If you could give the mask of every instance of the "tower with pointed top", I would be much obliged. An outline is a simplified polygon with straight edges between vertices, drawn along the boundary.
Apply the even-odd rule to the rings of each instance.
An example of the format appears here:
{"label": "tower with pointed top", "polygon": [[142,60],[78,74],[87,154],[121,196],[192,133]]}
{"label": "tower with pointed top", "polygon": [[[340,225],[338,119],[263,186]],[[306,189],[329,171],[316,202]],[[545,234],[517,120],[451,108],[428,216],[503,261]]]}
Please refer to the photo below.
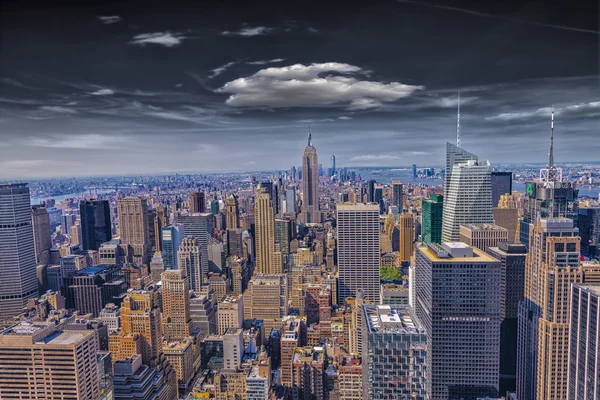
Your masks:
{"label": "tower with pointed top", "polygon": [[319,223],[320,221],[318,188],[318,162],[317,153],[312,143],[311,131],[309,124],[308,143],[304,151],[302,163],[302,221],[305,223]]}
{"label": "tower with pointed top", "polygon": [[458,91],[457,100],[457,147],[460,148],[461,146],[460,126],[460,91]]}

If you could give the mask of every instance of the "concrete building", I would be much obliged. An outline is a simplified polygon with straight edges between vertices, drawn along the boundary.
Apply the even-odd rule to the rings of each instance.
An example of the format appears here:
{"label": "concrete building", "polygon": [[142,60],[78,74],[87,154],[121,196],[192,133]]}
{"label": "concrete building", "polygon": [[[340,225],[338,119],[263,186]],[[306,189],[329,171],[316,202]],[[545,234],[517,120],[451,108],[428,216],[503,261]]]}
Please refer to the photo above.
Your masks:
{"label": "concrete building", "polygon": [[162,350],[165,358],[174,369],[178,387],[181,391],[185,391],[190,384],[200,366],[198,358],[199,358],[199,350],[192,337],[188,337],[180,341],[170,342],[163,344]]}
{"label": "concrete building", "polygon": [[431,366],[430,375],[431,400],[447,400],[453,388],[459,387],[461,395],[477,397],[498,390],[500,349],[500,325],[504,317],[504,305],[502,301],[502,265],[499,261],[478,249],[459,242],[439,244],[432,243],[417,248],[415,256],[415,307],[417,316],[430,337],[430,351],[427,356],[427,364]]}
{"label": "concrete building", "polygon": [[120,308],[113,303],[108,303],[101,311],[99,315],[99,319],[107,326],[108,332],[110,334],[118,332],[120,328]]}
{"label": "concrete building", "polygon": [[339,275],[338,288],[338,303],[342,303],[346,297],[355,297],[357,289],[362,289],[366,299],[374,303],[379,303],[380,263],[379,205],[373,203],[365,204],[339,203],[336,216],[337,222],[338,268]]}
{"label": "concrete building", "polygon": [[243,329],[241,328],[228,328],[222,336],[223,338],[223,368],[229,370],[234,370],[240,367],[244,350]]}
{"label": "concrete building", "polygon": [[240,227],[239,208],[238,199],[235,194],[231,194],[226,201],[226,227],[228,230],[233,229],[239,229]]}
{"label": "concrete building", "polygon": [[193,192],[191,193],[190,194],[190,213],[205,213],[206,209],[205,194],[204,192]]}
{"label": "concrete building", "polygon": [[26,183],[0,183],[0,320],[9,319],[21,313],[28,299],[38,297],[38,284],[36,268],[36,257],[33,231],[29,189]]}
{"label": "concrete building", "polygon": [[37,264],[48,264],[50,261],[50,249],[52,248],[51,229],[49,215],[45,207],[41,205],[33,205],[31,209],[32,226],[33,230],[36,261]]}
{"label": "concrete building", "polygon": [[301,322],[293,319],[286,321],[280,341],[280,357],[281,361],[280,374],[280,384],[291,388],[293,384],[293,357],[295,349],[302,345],[301,340]]}
{"label": "concrete building", "polygon": [[217,330],[217,313],[216,306],[210,299],[208,294],[198,293],[190,293],[190,316],[192,320],[192,326],[193,330],[199,330],[202,337],[204,337],[212,334],[216,334]]}
{"label": "concrete building", "polygon": [[256,193],[254,213],[255,222],[256,264],[255,268],[256,273],[267,274],[275,273],[274,270],[275,234],[274,215],[271,199],[266,191]]}
{"label": "concrete building", "polygon": [[156,367],[150,367],[142,363],[142,358],[137,355],[132,355],[131,357],[123,360],[116,360],[113,367],[114,373],[114,400],[129,400],[133,399],[148,400],[172,400],[177,398],[177,384],[175,372],[172,367],[168,362],[164,362],[160,365]]}
{"label": "concrete building", "polygon": [[286,275],[259,275],[253,276],[249,283],[248,288],[244,294],[244,315],[247,320],[253,318],[263,320],[267,335],[273,328],[279,328],[283,317],[287,316],[288,308],[288,288]]}
{"label": "concrete building", "polygon": [[399,224],[400,238],[400,244],[399,248],[400,260],[403,264],[407,265],[409,263],[414,252],[415,230],[414,218],[412,214],[407,212],[403,212],[400,216]]}
{"label": "concrete building", "polygon": [[162,273],[162,314],[163,332],[167,341],[180,341],[191,335],[192,329],[192,321],[190,315],[190,302],[188,281],[183,270],[169,270]]}
{"label": "concrete building", "polygon": [[491,247],[498,247],[499,244],[503,242],[508,242],[508,230],[493,224],[467,224],[460,226],[460,241],[470,246],[475,247],[483,251],[487,251]]}
{"label": "concrete building", "polygon": [[127,256],[130,262],[147,263],[150,255],[151,249],[153,244],[150,239],[149,213],[147,199],[136,197],[127,197],[118,200],[119,237],[122,245],[126,250]]}
{"label": "concrete building", "polygon": [[516,207],[514,199],[512,195],[502,195],[498,204],[498,206],[493,209],[494,224],[508,230],[508,241],[511,243],[516,243],[520,241],[517,234],[519,226],[519,220],[518,215],[519,211]]}
{"label": "concrete building", "polygon": [[398,308],[385,305],[364,305],[362,309],[363,325],[363,352],[362,356],[363,364],[363,399],[393,399],[406,398],[426,400],[429,395],[429,371],[426,363],[429,350],[427,332],[410,308]]}
{"label": "concrete building", "polygon": [[99,387],[100,377],[98,376],[96,338],[93,330],[71,331],[57,330],[54,324],[22,322],[0,332],[0,399],[58,400],[69,399],[99,399]]}
{"label": "concrete building", "polygon": [[182,240],[177,254],[178,260],[178,265],[179,269],[184,270],[191,290],[199,291],[204,282],[203,265],[203,253],[197,240],[188,236]]}
{"label": "concrete building", "polygon": [[227,296],[218,302],[217,320],[218,322],[218,334],[223,335],[229,328],[241,328],[244,320],[244,304],[243,295],[237,297],[231,296]]}
{"label": "concrete building", "polygon": [[312,143],[311,134],[309,129],[308,143],[304,151],[302,162],[302,221],[305,223],[320,223],[321,221],[319,206],[318,158],[316,150]]}

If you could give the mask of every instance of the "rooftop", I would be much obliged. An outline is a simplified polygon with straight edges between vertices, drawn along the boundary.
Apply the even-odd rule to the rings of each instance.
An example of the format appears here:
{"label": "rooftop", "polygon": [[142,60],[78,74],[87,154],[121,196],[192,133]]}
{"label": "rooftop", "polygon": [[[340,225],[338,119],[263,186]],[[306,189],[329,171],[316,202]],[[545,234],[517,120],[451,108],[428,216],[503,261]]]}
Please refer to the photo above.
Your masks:
{"label": "rooftop", "polygon": [[472,231],[485,230],[485,231],[494,230],[506,231],[506,229],[497,225],[493,224],[464,224],[460,227],[464,227]]}
{"label": "rooftop", "polygon": [[487,263],[496,262],[500,262],[488,254],[477,248],[469,246],[461,242],[454,242],[450,243],[443,243],[450,249],[463,249],[466,247],[470,247],[472,251],[472,257],[460,257],[456,258],[451,256],[441,245],[429,244],[425,246],[419,246],[418,250],[433,262],[459,263],[470,262]]}
{"label": "rooftop", "polygon": [[387,305],[365,305],[363,308],[367,322],[369,331],[373,333],[392,333],[411,334],[424,333],[424,329],[420,326],[408,307],[394,307]]}
{"label": "rooftop", "polygon": [[584,290],[589,292],[598,297],[600,297],[600,284],[592,284],[586,285],[578,284],[576,285]]}

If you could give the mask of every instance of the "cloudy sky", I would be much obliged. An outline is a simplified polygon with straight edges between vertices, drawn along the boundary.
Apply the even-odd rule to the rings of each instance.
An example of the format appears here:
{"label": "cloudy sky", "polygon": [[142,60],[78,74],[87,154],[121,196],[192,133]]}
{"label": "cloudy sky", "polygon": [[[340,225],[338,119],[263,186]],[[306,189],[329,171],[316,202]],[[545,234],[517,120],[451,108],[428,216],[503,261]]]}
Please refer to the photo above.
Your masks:
{"label": "cloudy sky", "polygon": [[600,107],[598,2],[543,2],[408,0],[400,1],[318,2],[144,1],[86,1],[74,3],[45,0],[3,2],[0,13],[0,178],[221,171],[230,170],[284,169],[300,164],[309,121],[320,160],[328,167],[330,154],[335,153],[338,166],[366,166],[441,165],[446,141],[455,141],[457,92],[461,90],[461,127],[463,147],[495,162],[543,162],[547,157],[551,106],[556,110],[556,161],[600,161]]}

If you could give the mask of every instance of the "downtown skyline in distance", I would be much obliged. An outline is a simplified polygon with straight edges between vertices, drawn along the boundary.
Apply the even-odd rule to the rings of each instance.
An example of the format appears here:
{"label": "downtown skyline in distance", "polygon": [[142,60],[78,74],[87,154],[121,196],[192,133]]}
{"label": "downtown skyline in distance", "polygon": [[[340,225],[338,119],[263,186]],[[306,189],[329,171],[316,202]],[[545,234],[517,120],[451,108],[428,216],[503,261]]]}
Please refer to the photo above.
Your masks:
{"label": "downtown skyline in distance", "polygon": [[328,167],[330,154],[335,153],[339,167],[442,165],[445,141],[455,143],[457,91],[461,91],[462,146],[493,163],[544,163],[547,159],[551,106],[556,109],[556,163],[594,161],[600,150],[598,123],[600,116],[598,49],[597,5],[584,3],[576,11],[558,2],[549,5],[494,3],[394,1],[343,9],[309,2],[279,8],[231,2],[205,5],[175,2],[179,7],[142,7],[142,2],[112,3],[92,1],[81,4],[21,1],[2,8],[0,33],[0,124],[2,131],[0,166],[2,180],[73,176],[281,170],[300,164],[309,122],[324,167]]}

